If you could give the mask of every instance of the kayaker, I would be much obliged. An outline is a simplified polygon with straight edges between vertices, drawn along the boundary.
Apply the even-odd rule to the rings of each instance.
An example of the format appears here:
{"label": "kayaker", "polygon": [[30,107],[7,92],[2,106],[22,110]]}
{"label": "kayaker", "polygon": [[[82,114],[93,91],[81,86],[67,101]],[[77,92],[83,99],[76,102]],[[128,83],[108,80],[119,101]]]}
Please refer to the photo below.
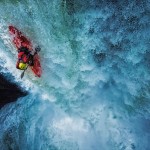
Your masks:
{"label": "kayaker", "polygon": [[34,65],[34,63],[33,59],[34,55],[38,52],[36,51],[40,51],[40,48],[39,47],[35,48],[35,51],[32,50],[31,52],[28,48],[24,47],[22,47],[18,49],[18,60],[16,64],[16,68],[21,70],[25,70],[29,64],[29,66],[32,66]]}

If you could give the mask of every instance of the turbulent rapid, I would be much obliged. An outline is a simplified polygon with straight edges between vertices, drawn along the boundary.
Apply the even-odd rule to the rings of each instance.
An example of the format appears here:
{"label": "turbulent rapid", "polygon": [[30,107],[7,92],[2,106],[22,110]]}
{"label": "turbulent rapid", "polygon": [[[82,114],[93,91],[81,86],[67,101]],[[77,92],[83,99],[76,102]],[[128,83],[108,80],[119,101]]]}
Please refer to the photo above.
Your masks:
{"label": "turbulent rapid", "polygon": [[[150,31],[150,0],[136,1],[137,0],[130,1],[124,0],[120,1],[114,0],[108,0],[104,1],[96,0],[40,0],[26,0],[22,1],[16,0],[0,0],[0,7],[0,72],[4,74],[10,80],[18,85],[29,93],[27,96],[20,98],[16,102],[8,104],[0,110],[0,149],[5,150],[104,150],[149,150],[150,132]],[[41,49],[40,56],[43,74],[41,78],[36,78],[28,69],[22,81],[20,78],[21,71],[15,68],[17,57],[17,52],[15,47],[12,43],[8,31],[8,25],[14,25],[26,35],[32,42],[35,46],[40,45]]]}

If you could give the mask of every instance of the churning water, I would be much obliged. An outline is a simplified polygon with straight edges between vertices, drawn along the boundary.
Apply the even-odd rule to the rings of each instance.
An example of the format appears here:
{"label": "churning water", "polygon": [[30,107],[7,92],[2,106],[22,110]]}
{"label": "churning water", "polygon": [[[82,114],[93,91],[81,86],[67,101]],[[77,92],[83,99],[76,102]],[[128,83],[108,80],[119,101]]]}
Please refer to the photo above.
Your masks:
{"label": "churning water", "polygon": [[[150,0],[134,0],[130,1],[124,0],[119,1],[117,0],[50,0],[26,0],[22,1],[16,0],[0,0],[0,60],[1,72],[4,72],[11,81],[12,79],[8,74],[12,74],[13,80],[23,88],[29,91],[29,95],[20,99],[15,103],[6,106],[0,110],[0,149],[5,150],[106,150],[150,150],[150,59]],[[40,55],[43,73],[41,78],[36,78],[29,69],[22,81],[20,78],[21,72],[15,68],[17,53],[15,48],[10,39],[8,28],[10,24],[15,26],[19,29],[36,45],[41,45],[41,50]]]}

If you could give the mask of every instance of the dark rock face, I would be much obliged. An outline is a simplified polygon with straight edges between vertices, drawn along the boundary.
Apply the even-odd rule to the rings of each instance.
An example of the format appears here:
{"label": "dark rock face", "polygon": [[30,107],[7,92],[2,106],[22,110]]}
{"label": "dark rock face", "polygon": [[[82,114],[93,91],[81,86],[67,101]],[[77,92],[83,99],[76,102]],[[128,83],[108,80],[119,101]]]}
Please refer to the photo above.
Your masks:
{"label": "dark rock face", "polygon": [[10,82],[6,79],[5,78],[1,73],[0,76],[0,108],[2,108],[5,104],[16,101],[18,99],[16,98],[22,97],[27,95],[27,92],[21,90],[18,85],[15,84]]}

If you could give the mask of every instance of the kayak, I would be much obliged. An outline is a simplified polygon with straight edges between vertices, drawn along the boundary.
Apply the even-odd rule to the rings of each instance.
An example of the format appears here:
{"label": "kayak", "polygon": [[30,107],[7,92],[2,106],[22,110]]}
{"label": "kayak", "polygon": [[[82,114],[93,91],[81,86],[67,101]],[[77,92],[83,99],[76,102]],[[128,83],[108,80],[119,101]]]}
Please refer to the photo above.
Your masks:
{"label": "kayak", "polygon": [[[12,43],[14,44],[17,49],[17,50],[22,47],[26,47],[27,48],[31,51],[33,50],[33,48],[32,44],[28,38],[24,36],[22,32],[17,29],[17,28],[13,26],[9,26],[9,32],[12,39]],[[40,62],[40,58],[38,54],[35,54],[33,59],[34,63],[34,64],[35,65],[31,66],[30,67],[32,71],[32,72],[36,75],[34,76],[41,77],[42,71],[41,65]]]}

